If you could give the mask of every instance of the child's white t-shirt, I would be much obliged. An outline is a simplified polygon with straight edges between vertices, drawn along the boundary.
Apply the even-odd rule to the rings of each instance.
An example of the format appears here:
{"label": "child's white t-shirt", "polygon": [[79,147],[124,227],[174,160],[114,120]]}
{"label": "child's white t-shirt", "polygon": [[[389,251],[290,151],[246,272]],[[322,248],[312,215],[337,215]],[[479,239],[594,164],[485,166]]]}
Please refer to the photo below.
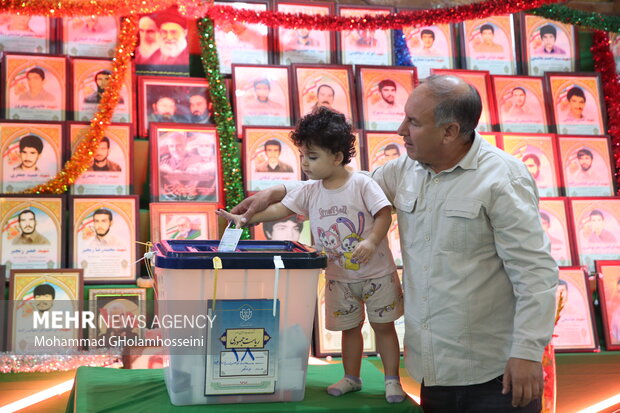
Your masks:
{"label": "child's white t-shirt", "polygon": [[348,282],[353,282],[385,276],[397,270],[388,245],[387,237],[381,241],[376,251],[366,264],[359,264],[351,261],[351,255],[356,245],[371,234],[374,223],[374,215],[385,206],[392,206],[379,186],[370,176],[353,172],[347,182],[338,189],[330,190],[325,188],[321,181],[313,181],[293,190],[282,200],[282,204],[296,213],[309,217],[312,232],[317,250],[324,251],[328,256],[328,265],[326,271],[326,279]]}

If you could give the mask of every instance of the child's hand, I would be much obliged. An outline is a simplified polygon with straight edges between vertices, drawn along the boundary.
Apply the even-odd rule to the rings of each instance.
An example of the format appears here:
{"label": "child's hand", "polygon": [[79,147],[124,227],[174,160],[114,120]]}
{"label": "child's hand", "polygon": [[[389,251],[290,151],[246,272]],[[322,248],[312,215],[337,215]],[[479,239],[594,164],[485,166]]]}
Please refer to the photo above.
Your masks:
{"label": "child's hand", "polygon": [[369,260],[377,249],[377,245],[375,245],[370,239],[366,239],[358,243],[353,252],[351,257],[351,261],[357,263],[363,264],[369,261]]}
{"label": "child's hand", "polygon": [[224,218],[228,221],[231,221],[235,226],[235,228],[240,228],[245,224],[241,221],[242,215],[240,215],[232,214],[222,209],[218,209],[217,211],[216,209],[216,214]]}

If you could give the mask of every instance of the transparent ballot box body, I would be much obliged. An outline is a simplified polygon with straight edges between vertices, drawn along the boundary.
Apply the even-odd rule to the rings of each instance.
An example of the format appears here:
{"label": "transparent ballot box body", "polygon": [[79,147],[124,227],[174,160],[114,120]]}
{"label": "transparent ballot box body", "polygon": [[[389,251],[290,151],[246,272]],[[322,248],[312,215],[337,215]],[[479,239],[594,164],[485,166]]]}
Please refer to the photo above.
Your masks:
{"label": "transparent ballot box body", "polygon": [[[155,273],[157,284],[157,313],[161,319],[174,316],[176,321],[182,315],[191,320],[198,313],[206,323],[180,323],[181,328],[161,328],[163,341],[190,339],[191,346],[166,346],[167,360],[165,371],[165,381],[172,404],[179,405],[303,401],[307,368],[316,303],[316,295],[319,272],[327,265],[326,257],[309,247],[295,242],[281,241],[240,241],[235,252],[227,253],[217,252],[218,241],[164,240],[155,246]],[[214,257],[221,259],[221,269],[214,270]]]}

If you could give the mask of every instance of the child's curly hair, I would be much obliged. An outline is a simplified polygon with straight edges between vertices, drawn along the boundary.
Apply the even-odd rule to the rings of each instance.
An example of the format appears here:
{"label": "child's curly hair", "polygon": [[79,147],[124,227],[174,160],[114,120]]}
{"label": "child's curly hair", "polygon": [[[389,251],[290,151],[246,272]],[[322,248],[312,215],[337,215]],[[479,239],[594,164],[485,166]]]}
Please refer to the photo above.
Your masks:
{"label": "child's curly hair", "polygon": [[342,153],[343,157],[342,165],[348,164],[355,155],[355,136],[352,132],[352,125],[347,122],[344,115],[331,109],[324,107],[317,107],[309,114],[300,119],[296,125],[295,129],[290,136],[297,147],[307,146],[316,146],[328,150],[333,154]]}

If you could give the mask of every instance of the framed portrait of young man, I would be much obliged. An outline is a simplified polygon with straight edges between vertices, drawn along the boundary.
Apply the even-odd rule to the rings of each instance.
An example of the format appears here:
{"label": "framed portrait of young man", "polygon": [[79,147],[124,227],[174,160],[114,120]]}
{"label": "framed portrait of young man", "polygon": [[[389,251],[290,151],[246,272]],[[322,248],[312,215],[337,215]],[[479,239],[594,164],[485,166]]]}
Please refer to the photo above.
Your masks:
{"label": "framed portrait of young man", "polygon": [[556,293],[556,303],[562,297],[564,305],[560,313],[559,319],[555,327],[552,342],[556,352],[588,352],[595,351],[599,348],[597,335],[595,327],[592,294],[588,281],[588,275],[583,267],[560,267],[559,274],[559,281]]}
{"label": "framed portrait of young man", "polygon": [[198,78],[187,78],[147,76],[139,76],[138,80],[139,92],[139,135],[147,138],[149,131],[150,122],[206,124],[214,125],[213,106],[210,98],[208,81]]}
{"label": "framed portrait of young man", "polygon": [[257,240],[292,241],[299,242],[306,245],[312,245],[310,225],[309,221],[304,216],[295,214],[278,220],[263,222],[252,227],[252,231],[253,239]]}
{"label": "framed portrait of young man", "polygon": [[596,261],[597,283],[597,291],[599,296],[603,319],[603,328],[605,336],[606,350],[620,350],[620,260],[602,260]]}
{"label": "framed portrait of young man", "polygon": [[491,75],[493,86],[495,105],[497,112],[500,130],[504,132],[539,133],[548,133],[550,121],[545,100],[543,77],[511,76]]}
{"label": "framed portrait of young man", "polygon": [[[317,301],[317,312],[314,325],[314,348],[316,357],[335,356],[341,356],[342,352],[341,341],[342,331],[331,331],[326,329],[325,308],[325,290],[330,282],[325,279],[324,273],[319,274]],[[375,334],[366,316],[361,331],[363,339],[363,353],[368,354],[374,354],[377,352],[375,342]]]}
{"label": "framed portrait of young man", "polygon": [[[304,28],[300,28],[292,29],[279,27],[275,33],[278,59],[279,64],[288,65],[295,63],[329,64],[335,61],[334,50],[335,52],[335,33],[332,31],[323,31]],[[334,5],[331,3],[311,2],[277,2],[276,7],[278,12],[295,14],[300,13],[309,15],[326,16],[334,15]]]}
{"label": "framed portrait of young man", "polygon": [[617,33],[609,32],[610,46],[616,65],[616,73],[620,75],[620,35]]}
{"label": "framed portrait of young man", "polygon": [[431,69],[431,73],[441,75],[452,75],[460,78],[477,89],[482,101],[482,112],[476,130],[479,132],[489,132],[493,130],[493,125],[497,123],[497,111],[495,107],[495,103],[492,97],[492,86],[489,71],[477,70],[443,69]]}
{"label": "framed portrait of young man", "polygon": [[[82,310],[83,296],[83,273],[81,269],[33,269],[11,270],[9,288],[8,349],[15,353],[22,354],[54,354],[54,352],[63,352],[58,354],[66,354],[66,350],[78,350],[82,348],[79,341],[82,337],[82,328],[53,328],[53,314],[59,311],[76,314]],[[50,320],[47,326],[38,320]]]}
{"label": "framed portrait of young man", "polygon": [[[271,31],[268,27],[262,24],[250,24],[225,19],[221,21],[215,21],[215,37],[220,65],[220,72],[223,74],[232,74],[232,63],[242,64],[261,65],[266,65],[270,63],[269,35]],[[233,7],[231,8],[251,10],[259,12],[268,10],[268,2],[257,0],[250,2],[241,2],[233,1],[227,2],[217,1],[213,3],[215,5]]]}
{"label": "framed portrait of young man", "polygon": [[406,154],[406,151],[402,137],[395,133],[383,132],[365,132],[366,164],[368,166],[368,170],[371,171],[393,159],[397,159],[401,156]]}
{"label": "framed portrait of young man", "polygon": [[500,149],[503,149],[503,145],[502,134],[498,132],[479,132],[482,138],[492,145]]}
{"label": "framed portrait of young man", "polygon": [[176,6],[172,6],[166,9],[153,14],[139,16],[138,25],[139,43],[135,50],[134,61],[136,72],[140,74],[189,76],[189,52],[188,37],[190,26],[196,24],[192,19],[181,14]]}
{"label": "framed portrait of young man", "polygon": [[567,202],[566,198],[541,198],[539,202],[539,208],[542,226],[547,235],[551,245],[551,253],[558,266],[569,266],[573,265],[574,238],[568,222]]}
{"label": "framed portrait of young man", "polygon": [[404,108],[408,97],[417,83],[416,67],[386,67],[357,65],[356,70],[356,77],[361,106],[360,111],[362,115],[364,130],[396,132],[405,117]]}
{"label": "framed portrait of young man", "polygon": [[224,205],[223,183],[220,148],[219,140],[215,126],[183,125],[178,125],[167,123],[152,123],[151,128],[150,150],[151,156],[151,188],[152,202],[206,202],[221,206]]}
{"label": "framed portrait of young man", "polygon": [[[361,64],[390,66],[394,63],[393,52],[392,30],[386,29],[375,30],[366,28],[358,28],[350,30],[343,30],[339,32],[338,41],[340,53],[340,63],[345,64],[356,65]],[[357,18],[357,17],[386,15],[392,12],[393,8],[377,7],[366,7],[338,5],[337,12],[339,16]]]}
{"label": "framed portrait of young man", "polygon": [[172,203],[163,203],[153,202],[149,204],[150,212],[150,230],[151,232],[150,241],[156,243],[162,240],[210,240],[219,239],[218,220],[216,213],[217,205],[206,203],[186,203],[182,202]]}
{"label": "framed portrait of young man", "polygon": [[[130,195],[133,179],[133,140],[131,124],[112,124],[107,127],[102,138],[95,151],[93,159],[87,170],[80,175],[71,186],[71,195]],[[68,123],[68,139],[70,147],[69,153],[73,153],[86,136],[90,128],[90,124],[76,123]]]}
{"label": "framed portrait of young man", "polygon": [[102,16],[90,15],[88,16],[78,16],[62,18],[61,31],[62,46],[63,54],[70,56],[114,58],[121,21],[117,16]]}
{"label": "framed portrait of young man", "polygon": [[14,14],[2,13],[0,16],[0,47],[4,52],[31,53],[36,53],[47,54],[51,52],[51,45],[53,40],[54,24],[52,17],[40,16],[33,16],[21,14]]}
{"label": "framed portrait of young man", "polygon": [[0,239],[1,255],[0,263],[6,267],[7,274],[2,274],[3,281],[11,269],[52,269],[61,268],[64,264],[64,228],[63,224],[64,196],[44,195],[36,197],[25,195],[5,195],[0,200],[2,207],[0,211],[0,222],[2,230],[2,235]]}
{"label": "framed portrait of young man", "polygon": [[66,58],[59,56],[12,54],[6,53],[2,62],[2,80],[4,85],[2,95],[2,107],[4,107],[4,118],[14,120],[29,120],[62,121],[66,119],[66,110],[67,106],[66,91],[67,77]]}
{"label": "framed portrait of young man", "polygon": [[522,29],[521,44],[522,57],[527,74],[535,76],[541,76],[546,72],[573,72],[577,70],[578,55],[577,38],[575,26],[537,16],[521,13],[521,25]]}
{"label": "framed portrait of young man", "polygon": [[506,75],[517,75],[517,62],[515,50],[514,25],[514,15],[499,15],[491,16],[480,19],[467,20],[461,23],[461,48],[463,56],[463,67],[472,70],[488,70],[491,74]]}
{"label": "framed portrait of young man", "polygon": [[612,159],[609,138],[604,136],[599,137],[583,136],[558,136],[559,154],[562,168],[565,191],[567,196],[613,196],[615,192],[613,178]]}
{"label": "framed portrait of young man", "polygon": [[[112,61],[103,59],[85,58],[71,58],[71,79],[70,94],[72,103],[73,119],[78,121],[89,122],[97,111],[104,92],[107,88],[112,74]],[[115,108],[111,121],[115,123],[133,123],[135,116],[134,91],[134,78],[131,63],[121,88],[119,100]]]}
{"label": "framed portrait of young man", "polygon": [[502,135],[503,143],[503,150],[519,159],[525,164],[536,183],[540,196],[549,197],[559,196],[561,184],[560,176],[560,169],[556,150],[555,139],[555,135],[551,134],[512,134],[506,133]]}
{"label": "framed portrait of young man", "polygon": [[355,138],[354,149],[355,147],[355,156],[351,157],[350,163],[346,165],[346,168],[351,171],[356,171],[367,170],[363,162],[363,154],[364,152],[362,139],[360,131],[353,131]]}
{"label": "framed portrait of young man", "polygon": [[140,323],[145,323],[147,315],[146,288],[94,288],[89,290],[89,309],[95,316],[94,322],[95,328],[89,328],[89,342],[96,341],[96,346],[90,346],[90,349],[104,347],[127,347],[134,341],[144,337],[144,329],[139,327]]}
{"label": "framed portrait of young man", "polygon": [[615,260],[620,259],[620,198],[609,198],[585,197],[583,198],[570,198],[570,204],[572,216],[572,222],[574,229],[579,260],[579,264],[587,266],[591,272],[595,271],[595,260]]}
{"label": "framed portrait of young man", "polygon": [[417,68],[417,74],[420,79],[424,79],[430,75],[432,68],[443,69],[454,69],[456,65],[455,59],[456,49],[454,33],[454,29],[452,24],[439,24],[427,26],[407,26],[403,27],[403,33],[411,58],[411,63]]}
{"label": "framed portrait of young man", "polygon": [[318,106],[325,106],[344,114],[347,119],[355,126],[357,121],[357,117],[355,101],[355,92],[353,86],[353,74],[351,66],[345,66],[331,65],[327,66],[317,65],[308,65],[294,64],[293,71],[296,119],[300,119]]}
{"label": "framed portrait of young man", "polygon": [[301,169],[299,151],[290,138],[291,128],[245,127],[243,142],[244,178],[246,189],[249,193],[257,192],[268,187],[289,181],[301,179]]}
{"label": "framed portrait of young man", "polygon": [[62,166],[63,138],[63,126],[60,122],[56,123],[30,122],[5,122],[0,124],[0,151],[2,158],[0,165],[1,174],[0,187],[0,193],[9,193],[18,192],[46,182],[56,175]]}
{"label": "framed portrait of young man", "polygon": [[292,99],[289,80],[290,74],[288,66],[253,66],[232,64],[232,74],[234,103],[238,134],[241,135],[242,126],[291,126],[293,120]]}
{"label": "framed portrait of young man", "polygon": [[600,135],[606,132],[606,112],[600,80],[600,73],[565,73],[547,72],[545,76],[547,91],[556,129],[556,133],[564,135]]}
{"label": "framed portrait of young man", "polygon": [[134,283],[139,265],[136,258],[138,249],[138,196],[134,195],[113,197],[97,196],[74,196],[70,198],[70,221],[72,229],[70,239],[70,262],[72,267],[84,269],[84,281],[88,284],[115,283]]}

